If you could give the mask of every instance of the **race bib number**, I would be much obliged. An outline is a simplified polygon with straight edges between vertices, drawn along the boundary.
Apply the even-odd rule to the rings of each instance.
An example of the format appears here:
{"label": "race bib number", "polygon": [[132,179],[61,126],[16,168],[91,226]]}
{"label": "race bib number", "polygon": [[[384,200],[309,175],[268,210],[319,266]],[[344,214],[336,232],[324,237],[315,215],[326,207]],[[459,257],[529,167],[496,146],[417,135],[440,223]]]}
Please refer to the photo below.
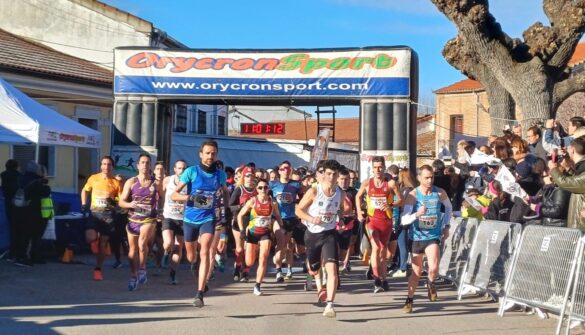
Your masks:
{"label": "race bib number", "polygon": [[203,209],[210,209],[213,207],[214,201],[214,193],[212,192],[202,192],[204,193],[200,193],[193,196],[193,207]]}
{"label": "race bib number", "polygon": [[96,208],[103,209],[109,207],[109,198],[95,198],[94,201],[94,207]]}
{"label": "race bib number", "polygon": [[260,216],[255,218],[255,226],[257,227],[266,228],[270,226],[272,218],[268,216]]}
{"label": "race bib number", "polygon": [[184,211],[184,205],[181,203],[170,203],[169,206],[169,210],[172,215],[183,215]]}
{"label": "race bib number", "polygon": [[333,223],[337,216],[336,213],[324,212],[326,213],[320,213],[320,215],[321,223],[328,224]]}
{"label": "race bib number", "polygon": [[292,194],[287,192],[283,192],[276,195],[276,201],[280,204],[292,204],[294,201]]}
{"label": "race bib number", "polygon": [[436,226],[437,220],[437,216],[421,216],[419,219],[419,228],[424,229],[434,229]]}
{"label": "race bib number", "polygon": [[148,217],[152,215],[152,206],[150,205],[146,205],[140,204],[142,205],[138,205],[138,207],[134,209],[134,214],[139,216]]}
{"label": "race bib number", "polygon": [[370,201],[373,208],[374,209],[382,210],[385,207],[387,207],[387,198],[383,197],[370,197]]}

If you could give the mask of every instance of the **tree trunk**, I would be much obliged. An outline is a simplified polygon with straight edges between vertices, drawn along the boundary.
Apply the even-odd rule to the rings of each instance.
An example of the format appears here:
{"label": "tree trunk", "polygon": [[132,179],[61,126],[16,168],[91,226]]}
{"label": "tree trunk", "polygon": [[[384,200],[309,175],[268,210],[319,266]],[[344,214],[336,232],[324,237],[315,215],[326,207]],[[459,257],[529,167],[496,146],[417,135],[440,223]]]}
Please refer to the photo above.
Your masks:
{"label": "tree trunk", "polygon": [[516,118],[514,110],[515,110],[515,103],[512,97],[508,91],[496,81],[493,83],[485,83],[486,91],[489,103],[489,111],[491,123],[491,131],[490,133],[498,136],[502,136],[504,127],[506,125],[512,126],[513,122]]}
{"label": "tree trunk", "polygon": [[553,89],[547,77],[542,74],[534,74],[530,77],[533,79],[521,88],[511,93],[515,98],[515,100],[522,111],[522,126],[524,132],[530,127],[546,120],[552,117],[553,105],[552,93]]}

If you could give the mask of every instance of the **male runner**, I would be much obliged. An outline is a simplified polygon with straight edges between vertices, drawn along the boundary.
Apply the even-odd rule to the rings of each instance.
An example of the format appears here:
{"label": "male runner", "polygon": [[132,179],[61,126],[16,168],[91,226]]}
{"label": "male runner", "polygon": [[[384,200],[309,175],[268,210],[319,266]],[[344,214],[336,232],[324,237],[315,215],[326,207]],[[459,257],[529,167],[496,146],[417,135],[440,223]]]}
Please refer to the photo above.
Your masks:
{"label": "male runner", "polygon": [[349,170],[342,168],[339,172],[338,185],[345,193],[345,197],[343,200],[346,206],[349,210],[343,212],[343,216],[338,218],[337,225],[337,236],[340,253],[340,259],[342,262],[341,272],[348,272],[352,269],[349,261],[351,248],[351,242],[352,240],[354,228],[358,223],[356,222],[355,197],[358,192],[354,189],[349,187]]}
{"label": "male runner", "polygon": [[[406,225],[412,224],[410,232],[412,243],[412,273],[409,279],[408,288],[408,296],[403,307],[405,313],[412,313],[414,293],[418,285],[422,270],[423,257],[427,256],[428,266],[427,293],[430,301],[436,301],[437,295],[434,281],[437,277],[439,263],[441,239],[446,239],[449,234],[449,222],[452,212],[452,205],[445,191],[439,187],[433,186],[433,168],[427,164],[419,168],[418,178],[420,185],[408,194],[404,207],[401,224]],[[441,204],[444,208],[444,213],[441,213]]]}
{"label": "male runner", "polygon": [[[85,213],[91,210],[91,216],[87,219],[90,223],[86,228],[86,239],[88,243],[93,244],[97,243],[98,247],[96,251],[96,267],[94,268],[93,275],[94,280],[99,281],[103,280],[102,268],[106,255],[106,250],[110,237],[115,234],[116,228],[114,220],[116,213],[116,203],[122,191],[121,183],[113,176],[113,172],[114,160],[109,156],[104,156],[101,160],[100,168],[101,172],[90,176],[87,181],[81,192],[81,199],[82,211]],[[87,206],[88,193],[91,193],[91,206]]]}
{"label": "male runner", "polygon": [[[164,269],[170,266],[170,282],[173,286],[177,284],[176,273],[176,266],[181,262],[182,252],[184,245],[183,219],[184,213],[184,202],[174,201],[170,198],[179,184],[179,178],[187,167],[187,163],[183,160],[177,160],[173,167],[174,174],[166,177],[163,182],[163,187],[164,197],[162,231],[164,253],[161,264]],[[183,189],[181,194],[187,194],[187,189]]]}
{"label": "male runner", "polygon": [[291,163],[287,161],[283,161],[279,166],[279,180],[269,184],[272,191],[273,196],[277,202],[282,219],[283,227],[277,222],[274,226],[274,232],[277,242],[276,251],[274,257],[274,263],[276,267],[276,281],[281,283],[285,279],[282,274],[282,260],[285,259],[288,267],[288,271],[286,275],[286,279],[292,279],[293,253],[291,240],[293,231],[296,225],[301,224],[295,214],[295,206],[297,197],[301,190],[301,186],[299,182],[290,180],[292,170]]}
{"label": "male runner", "polygon": [[128,282],[128,289],[132,291],[137,289],[138,284],[144,284],[147,282],[146,261],[149,250],[149,242],[152,238],[156,228],[156,221],[162,189],[162,185],[155,180],[151,172],[151,160],[150,155],[146,153],[141,153],[139,157],[137,164],[138,175],[126,181],[122,194],[119,201],[119,207],[128,209],[128,224],[126,228],[128,236],[129,250],[129,257],[131,268],[131,277]]}
{"label": "male runner", "polygon": [[[402,204],[402,196],[399,191],[396,183],[393,179],[388,180],[385,175],[385,162],[383,156],[375,156],[372,161],[372,165],[373,177],[362,182],[361,186],[356,196],[356,203],[358,219],[360,222],[364,222],[361,199],[364,194],[366,194],[367,209],[367,230],[372,250],[372,254],[370,259],[374,278],[374,293],[385,291],[389,291],[389,286],[386,279],[387,273],[387,248],[392,230],[392,208]],[[397,201],[393,203],[395,194],[397,197]]]}
{"label": "male runner", "polygon": [[[344,192],[337,186],[338,171],[340,167],[339,163],[332,160],[324,161],[321,180],[317,186],[308,190],[296,208],[295,213],[307,227],[305,238],[308,271],[315,277],[317,285],[319,301],[327,300],[323,315],[327,317],[335,317],[336,315],[333,304],[337,288],[337,275],[338,253],[336,237],[336,215],[343,216],[340,210],[341,206],[346,210],[343,200],[345,196]],[[327,277],[326,293],[321,282],[319,272],[323,261]]]}
{"label": "male runner", "polygon": [[[210,252],[215,231],[215,210],[216,194],[221,188],[227,195],[226,181],[227,177],[224,171],[217,168],[216,162],[218,151],[217,141],[207,140],[201,144],[199,153],[200,164],[187,168],[180,177],[180,181],[171,199],[175,201],[186,201],[183,227],[184,231],[185,247],[188,261],[193,265],[197,261],[196,256],[197,248],[200,243],[200,250],[199,254],[200,260],[197,290],[193,305],[200,308],[204,306],[203,296],[210,264]],[[186,186],[188,194],[180,194]]]}

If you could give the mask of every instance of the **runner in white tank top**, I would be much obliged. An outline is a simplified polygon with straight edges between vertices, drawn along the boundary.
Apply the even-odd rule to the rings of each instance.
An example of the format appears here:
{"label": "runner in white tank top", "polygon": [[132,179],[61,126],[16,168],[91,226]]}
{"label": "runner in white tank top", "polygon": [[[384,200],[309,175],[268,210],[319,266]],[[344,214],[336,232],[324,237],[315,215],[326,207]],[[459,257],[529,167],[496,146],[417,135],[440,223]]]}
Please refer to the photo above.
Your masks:
{"label": "runner in white tank top", "polygon": [[[175,201],[170,198],[175,191],[179,182],[179,177],[187,167],[187,163],[182,160],[177,160],[174,165],[174,174],[170,176],[165,177],[163,183],[164,201],[162,230],[164,254],[161,262],[162,268],[170,267],[170,283],[175,286],[177,283],[175,267],[180,263],[184,244],[183,220],[184,210],[184,203],[179,201]],[[187,190],[185,187],[180,194],[187,194]]]}
{"label": "runner in white tank top", "polygon": [[[336,218],[340,211],[340,207],[346,204],[342,201],[346,193],[337,186],[337,180],[340,164],[333,160],[328,160],[323,163],[324,172],[317,187],[309,189],[296,208],[295,213],[307,227],[305,238],[307,265],[309,273],[314,276],[317,285],[319,302],[327,302],[323,315],[327,317],[335,317],[336,313],[333,307],[333,303],[337,289],[338,279],[337,269],[338,263],[338,250],[336,237]],[[319,272],[323,261],[327,277],[327,290],[325,291],[321,282]]]}

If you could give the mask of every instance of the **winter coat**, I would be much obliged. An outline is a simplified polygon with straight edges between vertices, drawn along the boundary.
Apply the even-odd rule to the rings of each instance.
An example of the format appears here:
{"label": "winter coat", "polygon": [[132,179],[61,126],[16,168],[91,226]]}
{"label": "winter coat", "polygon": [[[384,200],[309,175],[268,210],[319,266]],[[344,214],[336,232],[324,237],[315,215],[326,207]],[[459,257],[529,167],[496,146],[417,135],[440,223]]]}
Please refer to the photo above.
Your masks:
{"label": "winter coat", "polygon": [[566,227],[571,193],[560,188],[554,185],[547,185],[541,190],[542,200],[540,212],[543,225],[552,226],[557,226]]}
{"label": "winter coat", "polygon": [[572,175],[568,174],[564,174],[557,168],[551,169],[550,174],[554,183],[558,185],[561,189],[571,192],[571,194],[568,211],[567,224],[568,228],[577,228],[584,232],[585,232],[585,218],[580,217],[580,211],[584,209],[585,201],[585,157],[576,163],[576,172]]}

